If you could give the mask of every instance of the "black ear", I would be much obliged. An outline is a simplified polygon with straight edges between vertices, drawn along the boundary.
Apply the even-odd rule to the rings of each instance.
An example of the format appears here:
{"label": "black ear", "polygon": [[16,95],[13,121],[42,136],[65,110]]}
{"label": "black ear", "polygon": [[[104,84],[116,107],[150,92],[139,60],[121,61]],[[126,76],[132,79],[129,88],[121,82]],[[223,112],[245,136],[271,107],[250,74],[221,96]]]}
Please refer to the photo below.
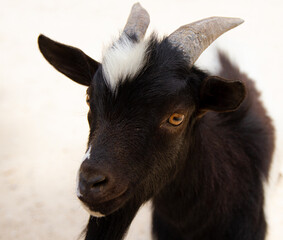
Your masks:
{"label": "black ear", "polygon": [[92,79],[94,75],[100,64],[88,56],[82,51],[79,49],[56,42],[50,39],[43,35],[38,36],[38,42],[39,48],[41,52],[47,61],[60,72],[62,73],[74,81],[80,84],[84,85],[89,86]]}
{"label": "black ear", "polygon": [[222,78],[213,76],[205,79],[202,84],[200,94],[200,107],[202,111],[209,110],[220,112],[224,112],[236,110],[245,98],[246,92],[245,85],[240,81],[235,81],[229,80]]}

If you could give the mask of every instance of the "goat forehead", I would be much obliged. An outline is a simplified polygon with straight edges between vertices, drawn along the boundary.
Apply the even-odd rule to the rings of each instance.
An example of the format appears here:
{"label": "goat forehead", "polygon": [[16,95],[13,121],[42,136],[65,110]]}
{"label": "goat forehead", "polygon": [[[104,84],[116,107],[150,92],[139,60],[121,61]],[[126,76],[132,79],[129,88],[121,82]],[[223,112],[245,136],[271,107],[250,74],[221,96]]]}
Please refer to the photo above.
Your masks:
{"label": "goat forehead", "polygon": [[89,95],[94,108],[92,112],[97,112],[97,114],[110,116],[113,113],[121,114],[131,110],[136,114],[139,112],[143,112],[144,109],[150,109],[160,105],[168,104],[172,101],[180,102],[182,100],[182,96],[187,95],[188,89],[188,85],[186,79],[176,77],[173,71],[166,72],[158,70],[158,68],[155,64],[152,69],[144,68],[142,73],[134,80],[125,80],[124,84],[118,84],[115,93],[111,91],[105,82],[102,71],[102,69],[100,69],[90,87],[88,90]]}
{"label": "goat forehead", "polygon": [[133,79],[141,70],[144,66],[146,62],[146,51],[148,44],[148,40],[141,40],[139,43],[131,41],[131,40],[124,34],[108,48],[104,51],[102,63],[102,70],[104,78],[106,82],[110,87],[113,92],[118,84],[122,84],[127,79]]}

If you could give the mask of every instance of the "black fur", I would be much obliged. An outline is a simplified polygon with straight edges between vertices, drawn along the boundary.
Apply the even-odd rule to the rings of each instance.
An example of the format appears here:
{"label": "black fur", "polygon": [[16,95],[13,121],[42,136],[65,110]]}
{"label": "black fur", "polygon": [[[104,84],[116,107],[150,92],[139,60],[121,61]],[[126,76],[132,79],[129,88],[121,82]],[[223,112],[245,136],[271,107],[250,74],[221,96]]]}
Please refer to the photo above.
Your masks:
{"label": "black fur", "polygon": [[[39,39],[40,49],[50,63],[70,78],[76,72],[74,81],[84,84],[91,71],[87,66],[94,65],[96,72],[89,85],[90,111],[88,115],[90,130],[88,145],[93,147],[90,158],[83,162],[80,171],[82,186],[99,174],[105,176],[106,180],[95,184],[95,192],[87,190],[82,200],[93,211],[99,211],[107,216],[100,218],[90,217],[86,232],[86,240],[117,240],[122,239],[140,206],[152,198],[153,206],[153,233],[158,240],[174,239],[183,240],[204,240],[208,239],[227,240],[263,240],[266,232],[266,224],[263,209],[264,198],[263,191],[263,181],[267,179],[274,146],[274,136],[272,124],[261,103],[253,82],[232,65],[222,53],[219,57],[222,67],[219,77],[214,77],[194,67],[188,68],[181,52],[171,46],[165,37],[161,42],[152,35],[148,50],[147,63],[140,73],[133,79],[129,79],[112,92],[105,82],[100,65],[89,58],[80,58],[79,69],[73,69],[77,64],[62,63],[62,56],[76,50],[65,46],[55,53],[48,47],[55,45],[50,39],[42,46]],[[185,116],[184,122],[178,126],[171,125],[168,120],[173,113],[179,113]],[[81,70],[82,79],[77,75]],[[68,75],[63,70],[68,68]]]}

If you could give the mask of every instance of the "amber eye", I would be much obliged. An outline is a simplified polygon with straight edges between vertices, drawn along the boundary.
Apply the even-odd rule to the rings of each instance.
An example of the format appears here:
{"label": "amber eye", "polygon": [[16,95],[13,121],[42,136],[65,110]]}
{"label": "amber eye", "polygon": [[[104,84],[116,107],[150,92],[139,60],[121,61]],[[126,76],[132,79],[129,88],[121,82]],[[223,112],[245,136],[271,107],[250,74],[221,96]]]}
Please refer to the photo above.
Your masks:
{"label": "amber eye", "polygon": [[88,94],[86,97],[86,102],[89,106],[90,105],[90,101],[89,96]]}
{"label": "amber eye", "polygon": [[169,123],[175,126],[176,126],[180,125],[183,121],[184,119],[184,115],[182,114],[175,113],[173,114],[172,114],[168,120]]}

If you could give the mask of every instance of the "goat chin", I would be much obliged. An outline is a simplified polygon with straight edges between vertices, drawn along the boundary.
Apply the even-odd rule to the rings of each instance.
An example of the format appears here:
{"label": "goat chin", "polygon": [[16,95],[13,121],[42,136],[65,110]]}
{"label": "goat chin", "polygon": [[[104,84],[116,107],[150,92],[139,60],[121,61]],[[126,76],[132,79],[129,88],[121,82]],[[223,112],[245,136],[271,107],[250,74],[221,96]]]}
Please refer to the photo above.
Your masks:
{"label": "goat chin", "polygon": [[101,217],[105,217],[105,215],[99,212],[93,211],[88,208],[82,201],[81,204],[86,211],[92,216],[100,218]]}

